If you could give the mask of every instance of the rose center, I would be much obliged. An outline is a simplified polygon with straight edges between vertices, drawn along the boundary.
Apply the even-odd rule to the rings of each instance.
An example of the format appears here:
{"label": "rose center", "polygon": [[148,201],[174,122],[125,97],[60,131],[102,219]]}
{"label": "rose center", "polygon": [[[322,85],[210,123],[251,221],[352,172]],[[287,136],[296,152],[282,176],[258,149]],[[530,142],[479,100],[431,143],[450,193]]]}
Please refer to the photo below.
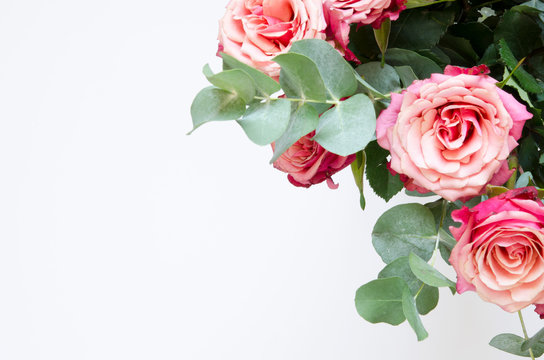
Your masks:
{"label": "rose center", "polygon": [[441,142],[446,149],[453,150],[458,149],[473,136],[474,131],[480,132],[480,128],[479,121],[481,117],[479,111],[473,107],[462,104],[453,104],[438,110],[437,120],[434,125],[434,128],[437,139]]}

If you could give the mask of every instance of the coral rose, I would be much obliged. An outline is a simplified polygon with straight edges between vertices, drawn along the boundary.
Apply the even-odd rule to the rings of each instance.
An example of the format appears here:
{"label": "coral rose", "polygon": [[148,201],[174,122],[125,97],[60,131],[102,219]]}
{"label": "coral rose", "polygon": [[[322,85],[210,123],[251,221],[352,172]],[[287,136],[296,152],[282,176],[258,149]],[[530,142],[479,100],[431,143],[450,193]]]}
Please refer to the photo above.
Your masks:
{"label": "coral rose", "polygon": [[279,77],[280,69],[278,64],[271,61],[275,56],[288,51],[293,42],[301,39],[314,38],[325,39],[324,31],[327,25],[324,18],[321,0],[231,0],[227,6],[226,13],[219,23],[219,50],[228,54],[247,64],[256,68],[275,78]]}
{"label": "coral rose", "polygon": [[465,207],[452,213],[452,218],[462,224],[459,228],[449,227],[457,242],[449,260],[457,273],[457,291],[461,293],[468,290],[476,291],[483,300],[497,304],[506,311],[514,312],[534,303],[544,303],[544,204],[538,199],[536,189],[532,187],[511,190],[482,202],[471,209]]}
{"label": "coral rose", "polygon": [[334,39],[343,49],[348,60],[357,60],[348,47],[349,40],[350,24],[371,25],[376,29],[380,27],[382,22],[388,18],[392,20],[398,19],[400,12],[406,8],[404,4],[407,0],[325,0],[323,4],[326,20],[328,25],[327,30],[327,37]]}
{"label": "coral rose", "polygon": [[[274,167],[281,171],[288,173],[288,179],[293,185],[307,188],[312,185],[320,183],[326,180],[328,187],[335,190],[338,186],[332,180],[331,176],[341,170],[350,165],[354,160],[356,156],[355,154],[345,157],[329,152],[311,138],[315,135],[315,131],[308,134],[300,139],[283,153],[274,163]],[[275,144],[272,144],[273,149]]]}
{"label": "coral rose", "polygon": [[430,79],[416,81],[400,94],[392,93],[391,105],[378,116],[376,134],[379,145],[391,152],[391,169],[411,179],[411,184],[420,191],[432,191],[446,199],[452,201],[481,194],[488,183],[499,185],[507,181],[511,173],[508,169],[507,158],[512,150],[517,146],[525,121],[533,116],[514,97],[496,86],[496,80],[482,73],[488,71],[485,66],[472,69],[464,69],[448,66],[443,74],[432,74]]}

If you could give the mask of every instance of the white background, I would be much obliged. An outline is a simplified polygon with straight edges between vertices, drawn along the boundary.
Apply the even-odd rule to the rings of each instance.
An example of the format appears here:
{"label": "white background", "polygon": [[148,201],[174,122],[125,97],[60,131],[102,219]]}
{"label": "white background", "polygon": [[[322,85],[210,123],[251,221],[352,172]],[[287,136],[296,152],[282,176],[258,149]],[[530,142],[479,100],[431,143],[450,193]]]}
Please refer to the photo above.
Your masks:
{"label": "white background", "polygon": [[[322,184],[308,190],[291,187],[285,176],[268,165],[272,150],[252,145],[235,123],[206,124],[191,136],[190,102],[206,83],[199,70],[208,62],[218,71],[221,63],[215,58],[217,22],[224,12],[226,1],[50,0],[46,1],[2,0],[0,4],[0,359],[72,359],[204,359],[269,360],[332,359],[514,359],[486,345],[499,332],[522,333],[516,316],[479,300],[473,293],[453,297],[443,290],[437,310],[422,319],[431,336],[419,344],[409,326],[370,325],[358,316],[352,303],[357,287],[375,278],[383,265],[371,246],[370,233],[375,220],[388,206],[367,189],[368,210],[362,213],[349,170],[335,176],[341,187],[334,192]],[[532,334],[542,325],[530,307],[524,312]]]}

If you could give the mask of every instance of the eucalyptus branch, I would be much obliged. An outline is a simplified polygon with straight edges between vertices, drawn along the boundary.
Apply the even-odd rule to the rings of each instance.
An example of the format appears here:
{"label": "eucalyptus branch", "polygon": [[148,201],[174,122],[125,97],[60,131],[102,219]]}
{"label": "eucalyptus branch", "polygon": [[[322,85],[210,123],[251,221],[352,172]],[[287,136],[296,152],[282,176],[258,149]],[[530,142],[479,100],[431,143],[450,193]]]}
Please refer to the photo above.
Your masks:
{"label": "eucalyptus branch", "polygon": [[254,96],[254,99],[271,101],[269,100],[277,100],[282,99],[294,102],[298,102],[305,103],[303,102],[310,103],[318,103],[325,104],[338,105],[339,101],[330,100],[326,100],[324,101],[311,99],[295,98],[291,98],[287,97],[283,98],[275,98],[258,96]]}

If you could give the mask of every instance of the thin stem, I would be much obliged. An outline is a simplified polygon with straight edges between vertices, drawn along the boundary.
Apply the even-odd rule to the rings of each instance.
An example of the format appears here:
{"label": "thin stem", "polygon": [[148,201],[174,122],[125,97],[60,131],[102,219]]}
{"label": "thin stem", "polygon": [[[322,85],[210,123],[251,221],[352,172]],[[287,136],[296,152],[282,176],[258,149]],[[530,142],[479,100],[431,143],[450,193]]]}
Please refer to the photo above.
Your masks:
{"label": "thin stem", "polygon": [[[291,98],[285,97],[286,98],[281,98],[282,99],[294,102],[298,102],[317,103],[322,103],[334,105],[338,105],[339,101],[328,100],[322,101],[310,99],[295,98]],[[268,97],[254,96],[255,99],[262,100],[278,100],[279,98],[272,98]]]}
{"label": "thin stem", "polygon": [[[522,328],[525,340],[527,340],[529,339],[524,320],[520,309],[518,312],[518,314]],[[535,359],[533,352],[531,348],[529,348],[529,354],[532,360],[536,360]]]}
{"label": "thin stem", "polygon": [[513,189],[515,186],[517,178],[517,169],[519,165],[519,163],[518,159],[516,155],[512,155],[509,159],[508,161],[509,169],[514,169],[514,171],[510,178],[508,180],[506,186],[509,189]]}
{"label": "thin stem", "polygon": [[437,228],[437,233],[436,237],[435,246],[431,262],[431,266],[435,267],[434,266],[436,259],[437,256],[440,238],[440,229],[442,229],[443,224],[447,211],[447,200],[443,199],[442,202],[442,211],[438,229]]}
{"label": "thin stem", "polygon": [[520,60],[512,71],[507,77],[507,78],[502,81],[499,83],[497,83],[497,86],[502,89],[507,83],[513,75],[517,69],[521,66],[524,61],[525,61],[526,57],[525,57]]}

